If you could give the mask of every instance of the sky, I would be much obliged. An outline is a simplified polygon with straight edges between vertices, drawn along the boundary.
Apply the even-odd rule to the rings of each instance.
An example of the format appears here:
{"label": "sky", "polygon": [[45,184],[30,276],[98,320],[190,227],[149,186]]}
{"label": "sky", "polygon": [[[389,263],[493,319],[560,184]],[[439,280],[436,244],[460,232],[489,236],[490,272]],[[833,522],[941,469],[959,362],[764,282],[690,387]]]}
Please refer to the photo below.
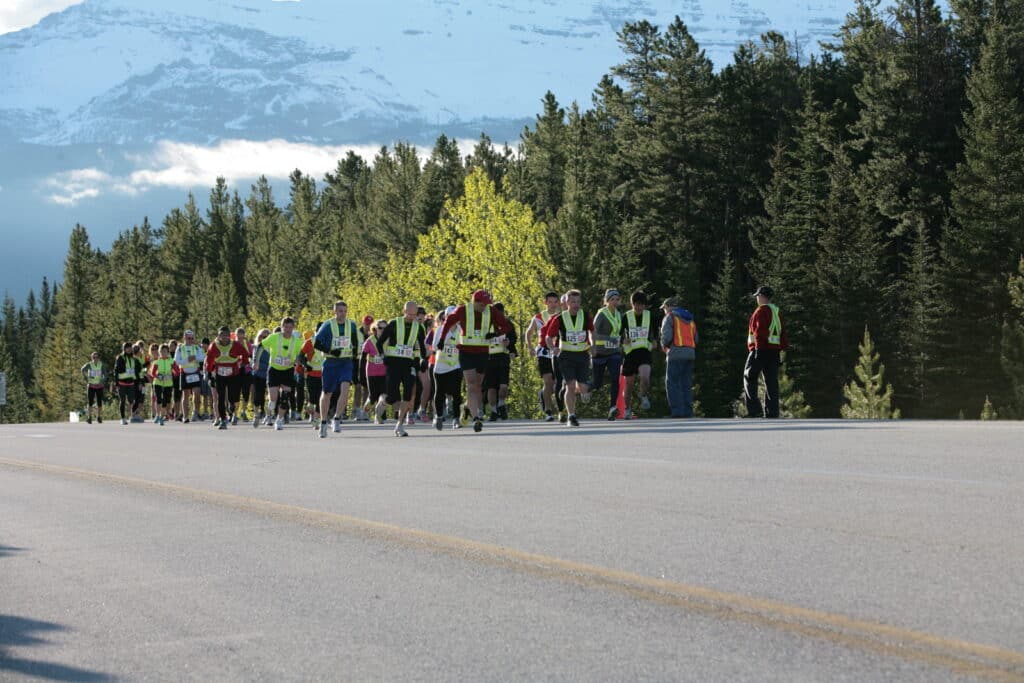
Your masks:
{"label": "sky", "polygon": [[51,13],[60,11],[72,5],[79,4],[80,0],[4,0],[0,5],[0,34],[7,33],[29,27],[35,24],[45,16]]}

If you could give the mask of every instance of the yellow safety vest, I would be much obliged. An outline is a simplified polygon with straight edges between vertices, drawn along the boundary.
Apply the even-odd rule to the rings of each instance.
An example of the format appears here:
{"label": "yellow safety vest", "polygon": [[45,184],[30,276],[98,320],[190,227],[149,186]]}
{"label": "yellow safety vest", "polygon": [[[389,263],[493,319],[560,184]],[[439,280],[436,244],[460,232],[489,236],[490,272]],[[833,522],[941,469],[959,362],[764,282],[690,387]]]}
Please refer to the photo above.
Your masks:
{"label": "yellow safety vest", "polygon": [[281,371],[294,369],[295,361],[301,348],[303,340],[291,337],[286,345],[282,333],[277,333],[264,340],[261,346],[267,346],[267,342],[271,341],[275,337],[273,344],[274,349],[270,359],[270,368]]}
{"label": "yellow safety vest", "polygon": [[341,350],[350,349],[353,353],[358,353],[358,349],[362,346],[364,340],[361,329],[356,328],[357,338],[357,348],[352,350],[351,341],[351,333],[356,324],[350,319],[346,319],[344,332],[341,330],[336,319],[329,320],[332,338],[331,343],[331,350]]}
{"label": "yellow safety vest", "polygon": [[102,362],[96,363],[89,362],[88,380],[91,385],[99,385],[103,384],[103,366]]}
{"label": "yellow safety vest", "polygon": [[[772,318],[769,326],[768,343],[775,345],[781,345],[781,340],[782,324],[780,314],[780,310],[778,306],[774,304],[767,304],[772,314]],[[748,336],[747,340],[748,344],[756,344],[756,336],[752,329],[748,329]]]}
{"label": "yellow safety vest", "polygon": [[158,358],[152,362],[156,369],[156,374],[153,383],[155,386],[166,387],[173,387],[173,358],[163,359]]}
{"label": "yellow safety vest", "polygon": [[468,303],[465,308],[466,325],[460,336],[459,344],[463,346],[477,346],[488,347],[492,343],[486,337],[491,327],[491,306],[487,305],[482,313],[479,329],[476,329],[474,324],[475,312],[472,303]]}
{"label": "yellow safety vest", "polygon": [[640,325],[637,325],[635,312],[631,309],[625,314],[628,340],[624,346],[625,351],[627,355],[632,352],[638,350],[650,350],[651,346],[649,340],[651,320],[651,311],[645,309],[642,314]]}
{"label": "yellow safety vest", "polygon": [[561,315],[565,336],[560,342],[561,351],[578,352],[587,351],[590,347],[585,326],[585,312],[581,309],[577,312],[575,321],[572,320],[568,311],[564,311]]}
{"label": "yellow safety vest", "polygon": [[411,359],[416,359],[420,356],[417,343],[420,327],[419,322],[414,320],[410,326],[408,336],[406,333],[406,322],[404,317],[399,317],[393,320],[396,327],[396,341],[400,343],[403,339],[405,343],[385,344],[384,351],[384,355],[387,357]]}
{"label": "yellow safety vest", "polygon": [[595,346],[613,348],[619,348],[621,336],[622,320],[622,314],[617,310],[614,318],[607,307],[603,307],[598,311],[598,315],[602,315],[610,322],[612,329],[610,339],[596,339],[596,328],[595,331]]}
{"label": "yellow safety vest", "polygon": [[[198,357],[200,346],[196,345],[183,345],[178,348],[182,351],[182,357],[186,359],[190,356],[194,356]],[[187,362],[181,365],[182,371],[187,374],[191,374],[199,370],[199,365],[198,360],[194,362]]]}

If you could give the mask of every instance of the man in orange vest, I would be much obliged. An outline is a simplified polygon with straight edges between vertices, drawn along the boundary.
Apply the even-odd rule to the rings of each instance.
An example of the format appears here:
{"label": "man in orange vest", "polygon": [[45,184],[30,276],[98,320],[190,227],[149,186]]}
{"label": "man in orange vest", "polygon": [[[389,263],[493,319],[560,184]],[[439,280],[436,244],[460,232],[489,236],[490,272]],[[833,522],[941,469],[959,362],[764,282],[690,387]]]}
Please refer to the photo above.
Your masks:
{"label": "man in orange vest", "polygon": [[661,336],[661,343],[667,358],[666,369],[666,392],[670,409],[670,415],[674,418],[693,418],[693,396],[692,387],[695,350],[698,339],[697,327],[692,313],[683,307],[677,299],[669,298],[661,305],[666,317],[662,321]]}

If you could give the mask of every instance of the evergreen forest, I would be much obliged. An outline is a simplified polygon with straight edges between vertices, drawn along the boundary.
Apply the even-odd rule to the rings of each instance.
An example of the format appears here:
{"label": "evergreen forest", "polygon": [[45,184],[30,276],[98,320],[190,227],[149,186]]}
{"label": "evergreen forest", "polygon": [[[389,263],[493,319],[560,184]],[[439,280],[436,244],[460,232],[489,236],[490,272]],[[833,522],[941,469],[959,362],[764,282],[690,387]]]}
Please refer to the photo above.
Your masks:
{"label": "evergreen forest", "polygon": [[[441,135],[430,151],[402,142],[381,149],[372,160],[350,153],[321,179],[294,171],[285,198],[263,177],[241,194],[220,179],[206,197],[187,196],[170,214],[124,229],[106,251],[92,244],[86,225],[73,226],[60,283],[44,282],[19,306],[8,296],[3,303],[0,366],[9,376],[4,422],[57,419],[85,403],[80,368],[95,348],[110,365],[122,341],[178,339],[186,326],[211,339],[218,326],[270,327],[286,313],[298,317],[302,331],[325,319],[339,295],[355,316],[395,317],[407,298],[436,311],[483,286],[504,302],[519,331],[541,307],[544,291],[580,288],[588,313],[598,309],[605,288],[645,291],[655,306],[671,295],[695,313],[700,332],[694,380],[702,416],[733,417],[740,392],[754,286],[773,286],[788,329],[784,391],[801,399],[788,413],[826,418],[888,415],[906,418],[1024,418],[1024,0],[949,0],[948,7],[931,0],[859,0],[832,40],[813,55],[773,32],[736,49],[731,64],[713,65],[680,19],[666,26],[628,22],[618,34],[622,57],[594,87],[590,102],[561,102],[548,91],[534,120],[513,144],[495,144],[484,134],[470,150]],[[520,418],[534,414],[539,378],[528,356],[516,362],[510,410]]]}

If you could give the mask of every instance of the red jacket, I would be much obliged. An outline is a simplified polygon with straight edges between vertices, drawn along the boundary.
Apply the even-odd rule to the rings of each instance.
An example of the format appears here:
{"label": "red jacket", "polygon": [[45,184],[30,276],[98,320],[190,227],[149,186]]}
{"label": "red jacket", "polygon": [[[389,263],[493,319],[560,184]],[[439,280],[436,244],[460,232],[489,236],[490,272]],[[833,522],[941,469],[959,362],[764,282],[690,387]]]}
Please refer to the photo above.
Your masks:
{"label": "red jacket", "polygon": [[225,376],[234,376],[239,375],[243,364],[249,362],[249,354],[244,345],[239,342],[233,341],[227,354],[235,360],[231,363],[217,363],[216,361],[221,355],[221,350],[216,342],[210,344],[209,348],[207,349],[205,362],[206,370],[212,374],[219,375],[221,370],[225,368],[230,370],[230,374]]}
{"label": "red jacket", "polygon": [[[459,305],[455,312],[446,317],[440,336],[435,333],[434,340],[445,340],[448,333],[456,324],[460,324],[465,330],[466,322],[466,305]],[[492,306],[490,316],[497,335],[506,335],[512,333],[514,329],[504,314]],[[489,354],[489,346],[464,346],[459,343],[458,347],[461,352],[481,354]],[[482,314],[474,314],[474,320],[478,330],[482,320]]]}
{"label": "red jacket", "polygon": [[757,307],[752,314],[749,322],[748,343],[748,352],[757,349],[782,350],[788,349],[788,341],[785,324],[780,311],[779,317],[782,324],[779,344],[769,343],[769,331],[772,320],[772,312],[768,305]]}

